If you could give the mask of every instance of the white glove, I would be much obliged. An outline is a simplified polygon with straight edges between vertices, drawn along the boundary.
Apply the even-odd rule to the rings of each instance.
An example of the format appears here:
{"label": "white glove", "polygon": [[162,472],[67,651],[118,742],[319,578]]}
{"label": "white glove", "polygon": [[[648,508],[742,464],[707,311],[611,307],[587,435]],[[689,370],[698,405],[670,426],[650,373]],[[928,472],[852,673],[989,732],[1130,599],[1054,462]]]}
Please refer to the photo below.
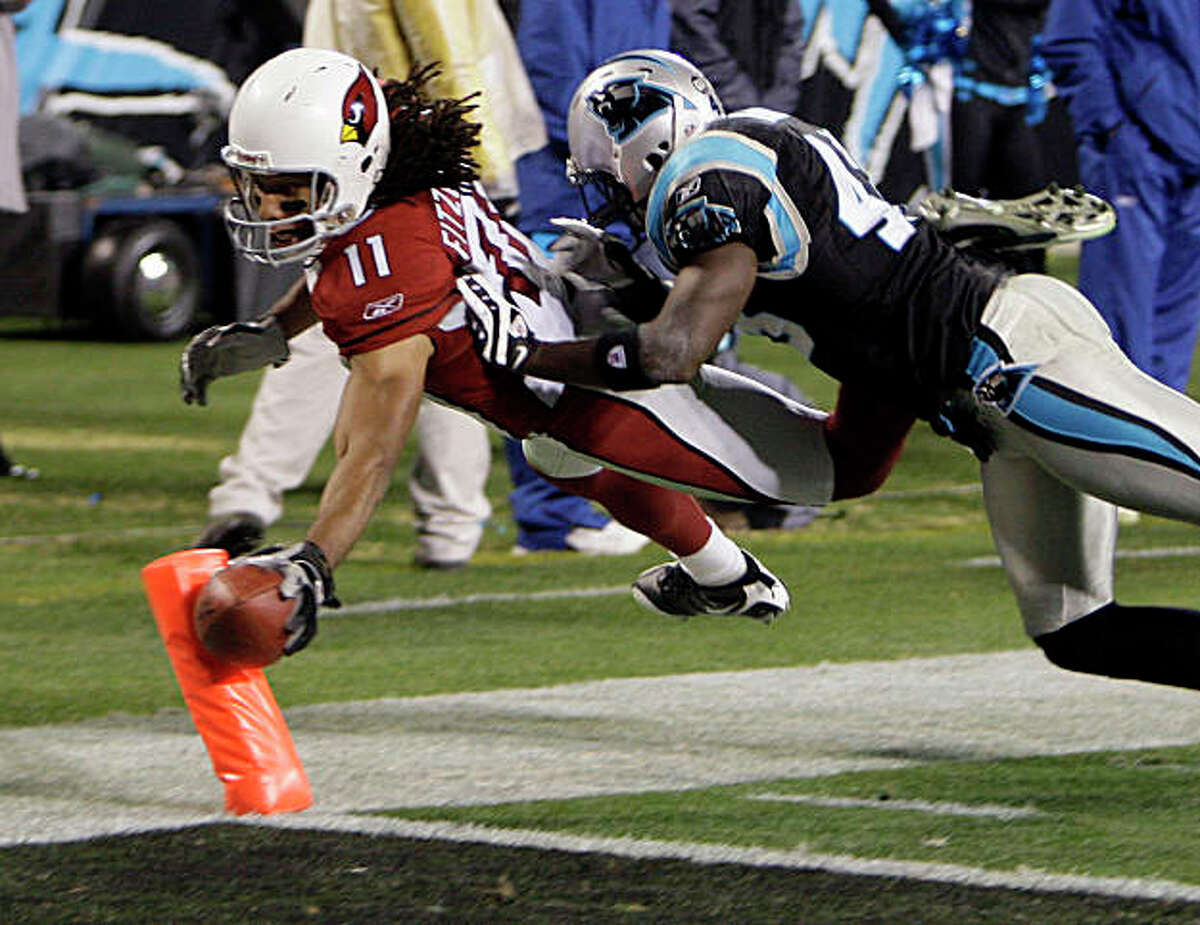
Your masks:
{"label": "white glove", "polygon": [[538,342],[521,310],[493,286],[483,274],[474,273],[457,279],[456,284],[466,307],[466,320],[474,340],[476,350],[486,363],[519,372],[528,361]]}
{"label": "white glove", "polygon": [[270,364],[281,366],[290,356],[286,338],[281,327],[272,317],[263,321],[237,322],[208,328],[192,338],[184,349],[180,362],[180,386],[184,402],[205,405],[208,385],[216,379],[260,368]]}

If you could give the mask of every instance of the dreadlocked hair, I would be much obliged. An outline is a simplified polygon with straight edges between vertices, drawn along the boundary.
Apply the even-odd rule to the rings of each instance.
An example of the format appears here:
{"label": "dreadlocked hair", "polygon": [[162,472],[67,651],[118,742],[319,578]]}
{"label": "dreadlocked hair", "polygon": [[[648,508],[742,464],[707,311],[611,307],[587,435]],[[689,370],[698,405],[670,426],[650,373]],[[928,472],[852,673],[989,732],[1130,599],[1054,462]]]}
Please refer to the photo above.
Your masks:
{"label": "dreadlocked hair", "polygon": [[478,94],[456,99],[430,99],[425,86],[442,71],[436,62],[414,70],[405,81],[388,80],[382,83],[390,122],[390,154],[383,174],[371,196],[370,206],[382,206],[427,189],[439,187],[462,187],[479,178],[479,166],[471,152],[477,143],[480,126],[466,117],[477,108],[472,101]]}

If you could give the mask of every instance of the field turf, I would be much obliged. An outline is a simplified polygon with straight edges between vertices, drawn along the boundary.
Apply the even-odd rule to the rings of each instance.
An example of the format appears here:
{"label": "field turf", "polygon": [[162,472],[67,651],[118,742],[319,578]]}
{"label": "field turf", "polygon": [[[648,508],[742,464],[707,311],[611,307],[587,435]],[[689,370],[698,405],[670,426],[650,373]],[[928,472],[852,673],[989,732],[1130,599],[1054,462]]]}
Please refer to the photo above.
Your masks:
{"label": "field turf", "polygon": [[[1190,692],[1076,676],[1048,667],[1025,637],[987,534],[973,458],[919,426],[897,471],[875,498],[832,506],[807,528],[736,535],[789,583],[795,609],[774,627],[712,618],[673,623],[638,610],[626,592],[631,578],[664,557],[655,547],[627,557],[513,556],[506,474],[498,456],[488,486],[494,509],[480,554],[460,573],[429,573],[411,565],[413,529],[402,466],[383,508],[337,577],[346,612],[326,615],[313,646],[267,671],[315,788],[314,809],[286,816],[236,819],[222,812],[222,790],[185,710],[138,580],[143,564],[186,545],[201,527],[218,460],[231,449],[257,383],[253,375],[215,384],[210,408],[186,408],[175,394],[177,345],[102,343],[77,330],[10,321],[0,326],[0,438],[15,460],[41,470],[39,479],[0,479],[0,922],[375,921],[1132,922],[1200,920],[1200,796],[1200,699]],[[1196,530],[1147,517],[1122,530],[1117,588],[1123,601],[1195,606]],[[746,359],[790,373],[817,404],[829,405],[834,385],[772,345],[748,343]],[[332,461],[326,452],[269,539],[287,542],[301,537]]]}

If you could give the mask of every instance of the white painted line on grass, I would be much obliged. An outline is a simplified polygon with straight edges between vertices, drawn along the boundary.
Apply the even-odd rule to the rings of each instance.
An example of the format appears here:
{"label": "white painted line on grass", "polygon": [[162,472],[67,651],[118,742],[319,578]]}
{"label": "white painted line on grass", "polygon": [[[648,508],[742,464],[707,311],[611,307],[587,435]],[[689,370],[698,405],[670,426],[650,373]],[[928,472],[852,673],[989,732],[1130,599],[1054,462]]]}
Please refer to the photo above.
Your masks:
{"label": "white painted line on grass", "polygon": [[[1200,887],[1161,880],[1090,877],[1032,871],[991,871],[958,865],[883,860],[791,850],[602,838],[377,818],[365,814],[383,807],[459,806],[696,788],[757,781],[782,790],[786,778],[918,766],[930,762],[1044,755],[1195,744],[1200,726],[1200,702],[1193,691],[1083,676],[1055,669],[1030,647],[1014,652],[594,681],[554,686],[291,707],[285,714],[318,803],[302,814],[247,820],[256,824],[527,846],[548,849],[914,878],[971,885],[1200,902]],[[117,714],[85,722],[0,730],[0,847],[187,826],[214,819],[223,791],[186,710],[173,709],[146,716]]]}
{"label": "white painted line on grass", "polygon": [[673,859],[705,864],[735,864],[754,867],[778,867],[858,876],[895,877],[976,887],[1076,893],[1136,899],[1200,902],[1200,886],[1159,879],[1103,877],[1054,873],[1030,869],[999,871],[953,864],[868,858],[812,852],[801,848],[788,851],[723,845],[612,837],[594,837],[521,829],[506,829],[442,822],[427,822],[334,814],[323,816],[309,812],[302,817],[277,817],[239,820],[249,824],[289,829],[333,831],[513,847],[524,847],[580,853],[596,853],[636,859]]}
{"label": "white painted line on grass", "polygon": [[931,814],[964,817],[993,818],[1005,821],[1043,816],[1042,812],[1032,807],[1015,807],[991,804],[967,804],[952,802],[935,802],[922,800],[862,799],[800,794],[762,793],[747,795],[744,799],[754,801],[792,803],[828,808],[860,808],[889,811],[913,811]]}
{"label": "white painted line on grass", "polygon": [[131,527],[119,529],[57,534],[0,536],[0,546],[9,545],[21,546],[51,543],[74,543],[90,540],[117,539],[128,537],[175,535],[194,535],[201,528],[197,526],[153,526],[151,527]]}
{"label": "white painted line on grass", "polygon": [[[1144,549],[1117,550],[1116,559],[1156,559],[1178,557],[1194,557],[1200,555],[1200,546],[1175,546]],[[962,560],[956,563],[957,567],[970,568],[980,568],[999,567],[1003,564],[998,556],[982,556]]]}
{"label": "white painted line on grass", "polygon": [[441,595],[429,598],[397,598],[347,605],[335,610],[323,609],[322,618],[341,615],[370,614],[464,606],[486,603],[494,603],[605,597],[631,593],[628,585],[588,588],[574,588],[529,592],[484,592],[457,596]]}
{"label": "white painted line on grass", "polygon": [[980,482],[964,484],[920,489],[905,489],[890,491],[878,491],[867,497],[879,500],[898,500],[919,499],[980,494],[982,493],[982,486]]}

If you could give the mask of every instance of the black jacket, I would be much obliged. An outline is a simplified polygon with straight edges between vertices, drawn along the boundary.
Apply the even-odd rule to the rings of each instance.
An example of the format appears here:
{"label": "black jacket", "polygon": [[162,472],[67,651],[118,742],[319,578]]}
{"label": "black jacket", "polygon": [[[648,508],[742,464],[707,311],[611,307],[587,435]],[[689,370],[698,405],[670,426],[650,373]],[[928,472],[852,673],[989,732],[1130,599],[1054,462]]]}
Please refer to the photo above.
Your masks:
{"label": "black jacket", "polygon": [[804,23],[798,0],[672,0],[672,47],[699,67],[713,83],[727,111],[762,105],[788,114],[795,113],[799,102]]}

